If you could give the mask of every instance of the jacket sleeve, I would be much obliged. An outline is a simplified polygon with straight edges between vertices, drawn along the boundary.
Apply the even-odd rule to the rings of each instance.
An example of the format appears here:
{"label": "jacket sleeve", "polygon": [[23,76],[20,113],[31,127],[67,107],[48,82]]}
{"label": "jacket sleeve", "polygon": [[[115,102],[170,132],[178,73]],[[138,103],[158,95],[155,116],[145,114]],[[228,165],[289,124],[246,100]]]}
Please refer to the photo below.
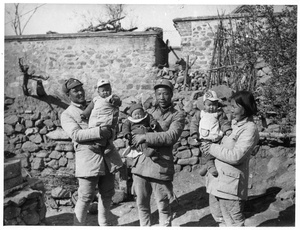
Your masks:
{"label": "jacket sleeve", "polygon": [[199,125],[201,117],[200,118],[201,112],[200,110],[197,110],[195,114],[193,116],[190,123],[190,136],[195,135],[193,134],[197,134],[199,137]]}
{"label": "jacket sleeve", "polygon": [[62,127],[67,134],[69,135],[72,140],[78,142],[78,143],[83,142],[97,140],[101,139],[100,138],[100,134],[99,127],[92,128],[86,129],[82,129],[81,127],[76,121],[73,116],[72,117],[69,113],[63,112],[61,115],[61,123]]}
{"label": "jacket sleeve", "polygon": [[[240,134],[237,138],[236,142],[233,148],[229,149],[225,147],[221,144],[212,144],[209,150],[209,153],[221,161],[233,165],[237,165],[244,161],[244,159],[248,157],[252,152],[257,144],[259,140],[259,136],[258,131],[254,123],[245,128]],[[230,136],[226,138],[232,138],[232,136]]]}
{"label": "jacket sleeve", "polygon": [[226,114],[222,108],[219,112],[219,121],[220,127],[223,133],[224,133],[229,130],[232,130],[231,126],[231,122],[228,119]]}
{"label": "jacket sleeve", "polygon": [[126,119],[123,124],[122,127],[122,133],[125,137],[127,135],[125,134],[130,134],[131,132],[131,125],[129,120],[127,119]]}
{"label": "jacket sleeve", "polygon": [[168,130],[163,132],[153,132],[155,133],[150,132],[145,134],[146,136],[146,141],[149,145],[150,146],[156,147],[163,146],[171,146],[175,144],[179,138],[184,128],[185,124],[185,120],[184,113],[182,112],[177,111],[174,115],[174,116]]}

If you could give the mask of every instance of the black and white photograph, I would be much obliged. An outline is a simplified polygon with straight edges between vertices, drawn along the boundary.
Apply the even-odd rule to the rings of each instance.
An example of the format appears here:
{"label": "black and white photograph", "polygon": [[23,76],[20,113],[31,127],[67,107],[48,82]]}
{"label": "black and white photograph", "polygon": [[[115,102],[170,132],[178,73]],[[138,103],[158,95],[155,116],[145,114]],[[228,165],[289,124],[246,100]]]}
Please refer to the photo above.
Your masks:
{"label": "black and white photograph", "polygon": [[3,193],[1,221],[2,228],[22,229],[26,226],[41,228],[52,226],[71,229],[76,225],[85,230],[92,226],[109,227],[204,227],[210,229],[218,227],[288,227],[292,229],[300,226],[296,216],[299,211],[296,199],[296,152],[296,142],[297,88],[297,63],[298,1],[144,1],[75,1],[71,2],[51,1],[23,1],[2,3],[4,39],[1,54],[3,81],[2,140],[1,189]]}

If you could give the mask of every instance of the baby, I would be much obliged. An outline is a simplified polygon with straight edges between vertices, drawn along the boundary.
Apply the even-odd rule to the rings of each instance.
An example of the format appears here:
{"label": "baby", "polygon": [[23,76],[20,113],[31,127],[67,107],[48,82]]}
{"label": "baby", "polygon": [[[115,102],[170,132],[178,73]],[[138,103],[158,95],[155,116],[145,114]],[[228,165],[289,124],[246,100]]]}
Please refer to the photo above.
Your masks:
{"label": "baby", "polygon": [[[129,142],[129,146],[131,146],[131,142],[132,138],[135,134],[144,134],[148,132],[150,132],[157,131],[158,127],[158,123],[151,115],[144,111],[144,110],[141,104],[132,104],[129,109],[128,112],[129,116],[128,117],[125,121],[122,128],[122,133],[123,131],[124,136]],[[140,144],[137,148],[131,147],[132,152],[127,155],[127,157],[131,157],[134,158],[142,153],[149,157],[155,162],[158,158],[158,153],[152,148],[148,147],[146,143],[142,143],[144,144]]]}
{"label": "baby", "polygon": [[[196,113],[195,114],[192,119],[191,124],[190,134],[193,138],[202,142],[211,142],[218,143],[226,133],[227,136],[229,136],[231,132],[231,126],[228,120],[226,115],[222,109],[219,105],[219,99],[215,91],[208,91],[204,94],[203,99],[204,105],[204,109]],[[218,173],[215,166],[214,161],[215,158],[210,154],[207,156],[202,156],[204,168],[203,166],[200,170],[200,175],[203,176],[207,173],[207,169],[213,176],[217,177]]]}
{"label": "baby", "polygon": [[[112,167],[113,172],[114,171],[121,167],[122,167],[123,163],[119,154],[116,148],[113,143],[113,141],[115,138],[117,126],[118,125],[119,109],[122,103],[120,98],[116,95],[112,94],[112,90],[111,85],[109,81],[104,79],[100,79],[97,83],[98,96],[94,97],[92,101],[82,113],[81,115],[82,119],[89,119],[88,124],[90,128],[99,126],[102,127],[106,126],[106,127],[110,128],[112,133],[112,137],[107,141],[106,145],[101,147],[105,147],[104,154],[108,156],[115,167]],[[104,144],[98,143],[99,147]]]}

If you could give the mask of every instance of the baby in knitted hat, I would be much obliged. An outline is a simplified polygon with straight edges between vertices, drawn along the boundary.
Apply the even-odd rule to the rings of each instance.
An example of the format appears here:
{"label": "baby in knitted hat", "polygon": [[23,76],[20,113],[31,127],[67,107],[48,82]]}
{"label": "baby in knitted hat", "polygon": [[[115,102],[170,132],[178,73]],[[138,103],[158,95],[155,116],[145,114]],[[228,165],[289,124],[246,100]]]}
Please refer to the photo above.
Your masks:
{"label": "baby in knitted hat", "polygon": [[142,105],[137,103],[133,103],[130,107],[128,111],[128,117],[125,121],[123,125],[122,130],[124,137],[129,141],[129,145],[131,150],[135,150],[133,151],[135,152],[130,154],[130,151],[127,157],[130,156],[134,158],[139,155],[144,154],[148,157],[150,157],[154,161],[158,159],[158,154],[155,149],[148,147],[146,143],[144,143],[140,144],[136,149],[132,146],[131,140],[132,142],[132,137],[136,134],[144,134],[148,132],[158,131],[158,122],[149,114],[144,110]]}
{"label": "baby in knitted hat", "polygon": [[[230,121],[227,118],[226,114],[220,106],[219,99],[215,91],[208,90],[203,96],[204,109],[199,112],[201,113],[195,113],[193,117],[191,125],[197,129],[192,128],[190,129],[191,135],[195,140],[199,140],[202,142],[219,143],[225,134],[225,135],[229,136],[232,130]],[[215,156],[214,158],[211,154],[202,156],[202,161],[203,167],[200,168],[200,175],[202,176],[206,175],[207,171],[211,173],[214,177],[218,177],[218,172],[215,166],[214,162]]]}
{"label": "baby in knitted hat", "polygon": [[118,125],[119,111],[119,107],[121,106],[122,102],[119,96],[112,94],[112,88],[111,84],[108,80],[104,79],[100,79],[97,83],[97,88],[98,96],[94,97],[90,104],[82,111],[81,116],[82,119],[87,119],[89,128],[97,127],[98,126],[102,127],[106,127],[111,130],[112,136],[111,138],[107,140],[107,144],[105,146],[101,146],[101,143],[97,143],[95,140],[95,145],[91,147],[94,148],[96,145],[100,148],[104,148],[104,154],[109,157],[112,165],[111,172],[115,172],[124,165],[119,153],[113,143],[117,132]]}

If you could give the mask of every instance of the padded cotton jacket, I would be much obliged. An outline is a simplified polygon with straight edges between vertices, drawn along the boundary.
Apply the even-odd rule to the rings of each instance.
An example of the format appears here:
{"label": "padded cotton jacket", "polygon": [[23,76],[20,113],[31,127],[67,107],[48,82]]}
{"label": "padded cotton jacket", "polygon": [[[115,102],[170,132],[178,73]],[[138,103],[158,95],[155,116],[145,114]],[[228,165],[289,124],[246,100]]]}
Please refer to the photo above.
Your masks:
{"label": "padded cotton jacket", "polygon": [[[197,110],[193,117],[192,117],[190,125],[190,136],[192,136],[195,134],[197,134],[199,138],[199,126],[201,118],[201,110]],[[219,118],[218,116],[221,131],[224,133],[229,130],[231,129],[230,122],[227,117],[223,110],[220,107],[218,110]]]}
{"label": "padded cotton jacket", "polygon": [[106,161],[109,171],[111,166],[109,158],[104,159],[103,154],[103,150],[97,147],[93,148],[95,139],[99,144],[100,136],[99,127],[92,128],[88,129],[88,121],[82,120],[80,115],[84,109],[78,104],[72,103],[61,115],[61,125],[65,132],[69,135],[72,140],[74,144],[75,154],[76,159],[75,162],[75,177],[90,177],[94,176],[105,175],[105,161]]}
{"label": "padded cotton jacket", "polygon": [[259,140],[259,133],[257,127],[252,118],[247,118],[237,123],[234,119],[232,122],[232,132],[230,136],[224,136],[220,145],[218,144],[212,144],[209,150],[210,154],[216,157],[215,163],[219,176],[215,177],[208,173],[206,182],[207,192],[215,196],[226,199],[239,200],[245,200],[247,197],[248,191],[249,161],[252,153]]}
{"label": "padded cotton jacket", "polygon": [[143,176],[167,181],[173,181],[174,171],[173,153],[172,152],[173,146],[179,138],[183,130],[185,124],[185,120],[184,113],[177,110],[172,106],[165,110],[161,110],[159,106],[155,106],[148,110],[148,113],[152,115],[155,120],[159,123],[160,131],[158,132],[152,132],[146,133],[146,143],[148,143],[148,146],[157,150],[159,158],[155,163],[150,157],[147,157],[143,154],[139,156],[133,164],[132,173]]}

